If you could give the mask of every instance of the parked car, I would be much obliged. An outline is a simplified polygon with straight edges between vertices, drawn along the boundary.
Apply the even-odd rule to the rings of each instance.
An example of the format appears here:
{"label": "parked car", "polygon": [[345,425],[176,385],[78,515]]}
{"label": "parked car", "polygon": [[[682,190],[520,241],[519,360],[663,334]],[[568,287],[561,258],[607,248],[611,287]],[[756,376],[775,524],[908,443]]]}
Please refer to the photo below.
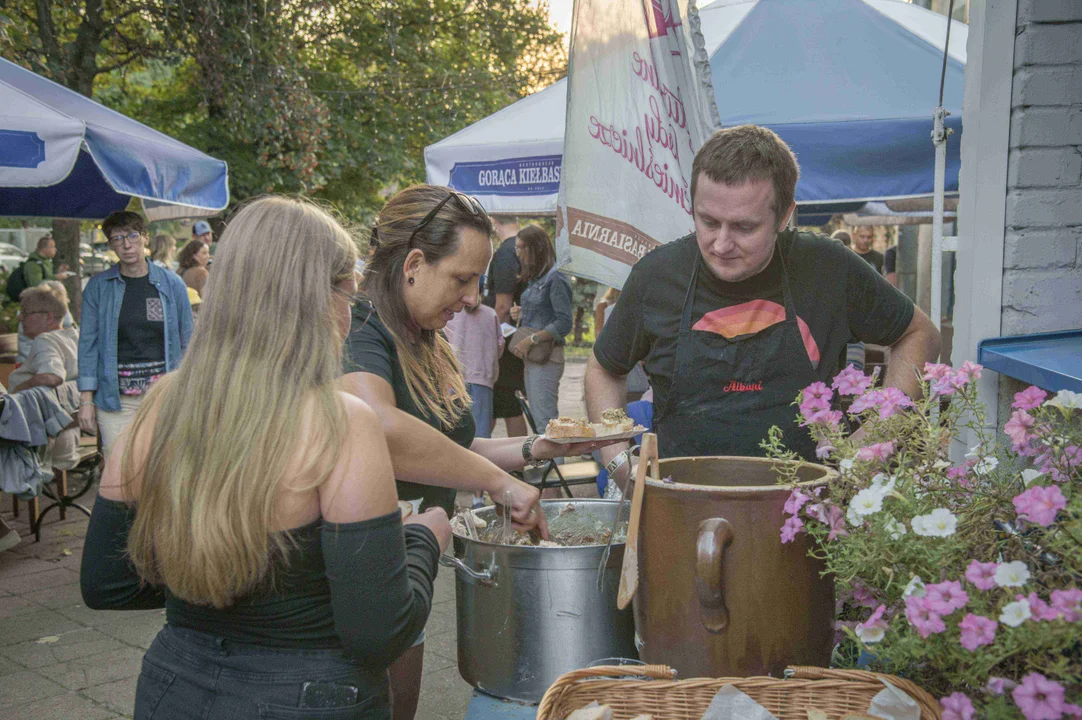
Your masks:
{"label": "parked car", "polygon": [[0,266],[5,272],[9,273],[13,271],[16,267],[27,259],[28,254],[20,248],[12,244],[0,242]]}
{"label": "parked car", "polygon": [[116,260],[111,251],[96,248],[87,243],[80,243],[80,259],[82,267],[82,276],[89,277],[99,273],[109,268]]}

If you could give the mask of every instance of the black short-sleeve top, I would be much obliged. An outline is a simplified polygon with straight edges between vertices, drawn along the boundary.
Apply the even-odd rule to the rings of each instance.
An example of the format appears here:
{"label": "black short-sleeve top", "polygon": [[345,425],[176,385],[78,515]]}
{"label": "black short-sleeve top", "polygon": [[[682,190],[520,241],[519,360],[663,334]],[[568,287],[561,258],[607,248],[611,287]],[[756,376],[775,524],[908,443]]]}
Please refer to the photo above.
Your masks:
{"label": "black short-sleeve top", "polygon": [[[354,307],[350,333],[347,340],[343,362],[343,372],[367,372],[382,378],[392,386],[397,408],[417,418],[438,430],[458,445],[469,449],[477,432],[472,413],[466,411],[453,427],[447,428],[414,402],[411,396],[392,335],[373,309],[363,302]],[[422,499],[422,510],[432,507],[442,507],[451,515],[454,511],[456,490],[411,482],[397,481],[398,496],[402,500]],[[433,468],[433,473],[438,473],[440,468]]]}

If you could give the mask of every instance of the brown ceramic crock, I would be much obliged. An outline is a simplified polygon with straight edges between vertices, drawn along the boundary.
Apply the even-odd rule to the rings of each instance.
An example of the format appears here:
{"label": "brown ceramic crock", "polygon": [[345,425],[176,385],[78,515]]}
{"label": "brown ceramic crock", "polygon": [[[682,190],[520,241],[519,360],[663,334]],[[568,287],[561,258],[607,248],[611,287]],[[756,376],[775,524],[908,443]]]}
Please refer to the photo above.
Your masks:
{"label": "brown ceramic crock", "polygon": [[[781,544],[780,531],[786,517],[782,511],[792,489],[778,483],[773,461],[761,458],[733,457],[668,458],[660,461],[660,477],[673,479],[672,484],[648,479],[642,507],[638,589],[633,602],[641,659],[650,664],[670,665],[684,677],[781,675],[786,665],[829,665],[833,636],[834,596],[832,579],[821,577],[822,563],[807,556],[809,537],[801,533],[793,543]],[[799,486],[806,491],[828,484],[836,474],[825,466],[805,463],[798,473]]]}

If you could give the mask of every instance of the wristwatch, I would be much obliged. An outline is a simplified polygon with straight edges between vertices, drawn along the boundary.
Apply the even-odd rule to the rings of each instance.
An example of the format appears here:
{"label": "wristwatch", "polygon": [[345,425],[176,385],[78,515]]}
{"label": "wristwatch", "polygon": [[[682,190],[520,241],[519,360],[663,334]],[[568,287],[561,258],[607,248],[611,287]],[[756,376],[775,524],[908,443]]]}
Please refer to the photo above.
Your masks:
{"label": "wristwatch", "polygon": [[533,446],[540,437],[540,435],[534,434],[527,437],[523,443],[521,450],[523,458],[528,466],[540,466],[548,461],[535,458],[532,453]]}
{"label": "wristwatch", "polygon": [[638,455],[640,445],[633,445],[615,456],[610,462],[606,464],[605,469],[609,477],[614,477],[615,472],[628,462],[633,455]]}
{"label": "wristwatch", "polygon": [[536,345],[538,342],[536,333],[529,335],[529,340],[532,345]]}

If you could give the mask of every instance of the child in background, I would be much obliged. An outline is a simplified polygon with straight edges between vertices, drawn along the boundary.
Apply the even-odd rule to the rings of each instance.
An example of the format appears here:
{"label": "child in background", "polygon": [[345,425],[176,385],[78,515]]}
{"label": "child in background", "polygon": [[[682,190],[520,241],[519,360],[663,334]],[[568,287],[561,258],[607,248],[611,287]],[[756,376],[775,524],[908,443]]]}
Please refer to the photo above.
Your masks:
{"label": "child in background", "polygon": [[[500,322],[495,310],[481,303],[481,295],[477,294],[473,305],[467,305],[463,312],[457,313],[445,328],[444,332],[462,366],[466,386],[472,401],[472,412],[476,426],[476,438],[490,438],[493,424],[493,388],[499,372],[499,358],[503,351],[505,343],[500,328]],[[476,494],[473,507],[480,507],[483,503],[482,494]]]}

